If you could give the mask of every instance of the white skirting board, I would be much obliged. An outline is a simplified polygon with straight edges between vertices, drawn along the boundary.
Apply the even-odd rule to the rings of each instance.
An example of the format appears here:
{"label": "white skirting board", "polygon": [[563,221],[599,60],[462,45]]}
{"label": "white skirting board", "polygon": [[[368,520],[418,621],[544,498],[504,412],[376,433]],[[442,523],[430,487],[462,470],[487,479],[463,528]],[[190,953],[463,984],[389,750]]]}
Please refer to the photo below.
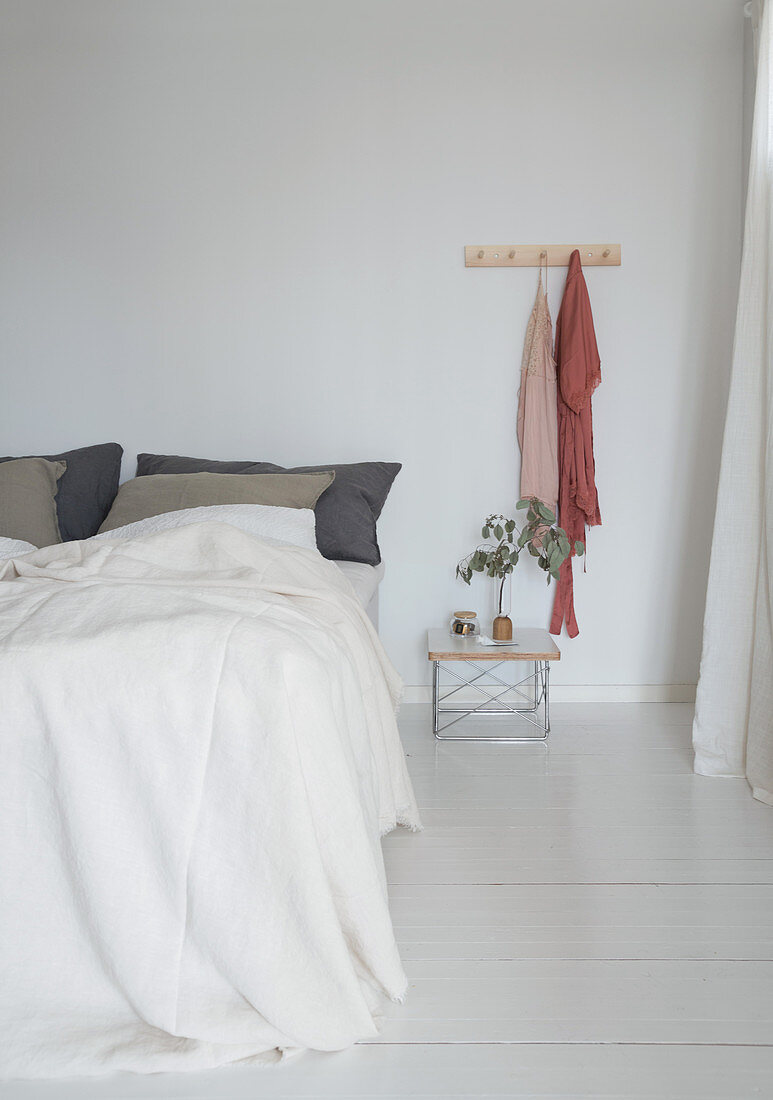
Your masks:
{"label": "white skirting board", "polygon": [[[632,685],[607,684],[593,685],[565,685],[552,683],[550,690],[551,702],[559,703],[570,702],[619,702],[640,703],[644,702],[663,703],[695,702],[696,684],[654,684]],[[404,689],[403,702],[408,703],[431,703],[431,687],[427,685],[406,685]],[[482,696],[473,689],[461,689],[455,697],[462,702],[480,702]]]}

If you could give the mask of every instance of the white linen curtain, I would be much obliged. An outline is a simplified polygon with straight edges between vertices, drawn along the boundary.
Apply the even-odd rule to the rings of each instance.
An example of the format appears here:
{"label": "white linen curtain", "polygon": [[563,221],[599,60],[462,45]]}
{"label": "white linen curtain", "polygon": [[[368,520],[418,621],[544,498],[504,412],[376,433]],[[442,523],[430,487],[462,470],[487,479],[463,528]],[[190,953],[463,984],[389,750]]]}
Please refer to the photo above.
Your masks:
{"label": "white linen curtain", "polygon": [[756,27],[757,72],[742,263],[727,417],[725,428],[705,614],[703,646],[693,731],[696,773],[715,776],[746,776],[756,798],[773,805],[773,487],[773,329],[773,251],[771,205],[773,198],[773,119],[771,55],[773,0],[751,5]]}

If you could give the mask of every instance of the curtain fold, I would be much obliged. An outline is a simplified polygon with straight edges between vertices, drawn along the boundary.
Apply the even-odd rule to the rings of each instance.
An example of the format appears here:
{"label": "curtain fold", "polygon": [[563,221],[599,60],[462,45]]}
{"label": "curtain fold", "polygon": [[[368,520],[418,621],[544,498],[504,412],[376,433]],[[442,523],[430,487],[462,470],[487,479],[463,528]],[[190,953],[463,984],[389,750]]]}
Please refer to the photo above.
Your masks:
{"label": "curtain fold", "polygon": [[718,776],[746,776],[757,799],[773,804],[773,614],[771,577],[773,570],[773,373],[771,358],[773,339],[769,319],[773,314],[773,253],[771,203],[773,196],[773,112],[771,78],[772,0],[766,0],[756,30],[757,72],[743,252],[727,417],[725,427],[705,615],[703,645],[693,733],[696,773]]}

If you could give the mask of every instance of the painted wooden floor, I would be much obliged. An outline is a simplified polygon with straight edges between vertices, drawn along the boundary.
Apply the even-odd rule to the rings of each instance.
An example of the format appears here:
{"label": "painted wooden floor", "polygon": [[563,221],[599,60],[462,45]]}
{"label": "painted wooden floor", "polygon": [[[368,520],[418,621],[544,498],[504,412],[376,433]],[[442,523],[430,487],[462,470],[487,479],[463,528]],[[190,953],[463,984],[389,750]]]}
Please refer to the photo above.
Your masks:
{"label": "painted wooden floor", "polygon": [[568,704],[555,707],[550,745],[434,744],[425,707],[405,706],[400,725],[426,827],[422,834],[395,833],[384,841],[396,931],[411,982],[408,1004],[390,1007],[379,1040],[336,1055],[306,1055],[275,1069],[238,1068],[197,1075],[123,1076],[93,1081],[17,1084],[0,1091],[5,1100],[133,1100],[162,1097],[189,1100],[305,1097],[454,1100],[502,1097],[728,1100],[773,1097],[773,809],[754,802],[744,781],[709,779],[691,774],[690,706],[682,704]]}

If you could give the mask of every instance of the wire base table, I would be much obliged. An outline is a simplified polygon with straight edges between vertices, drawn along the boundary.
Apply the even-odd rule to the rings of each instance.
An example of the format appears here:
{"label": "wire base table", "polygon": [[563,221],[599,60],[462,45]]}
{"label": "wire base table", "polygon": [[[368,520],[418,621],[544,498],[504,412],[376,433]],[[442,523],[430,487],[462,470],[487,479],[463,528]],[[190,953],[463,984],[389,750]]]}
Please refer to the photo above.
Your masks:
{"label": "wire base table", "polygon": [[[474,741],[504,743],[523,743],[547,740],[550,732],[550,662],[560,660],[560,652],[548,631],[535,628],[516,628],[511,643],[505,646],[483,646],[476,638],[456,637],[441,629],[428,631],[428,658],[433,664],[432,696],[433,702],[433,732],[436,739],[448,741]],[[467,735],[463,733],[447,734],[445,730],[471,716],[490,719],[512,719],[516,729],[521,721],[536,730],[532,736],[520,736],[515,732],[504,735]],[[514,668],[517,678],[513,681],[504,678],[514,661],[532,665],[522,676],[523,664]],[[442,705],[452,699],[452,705]]]}

